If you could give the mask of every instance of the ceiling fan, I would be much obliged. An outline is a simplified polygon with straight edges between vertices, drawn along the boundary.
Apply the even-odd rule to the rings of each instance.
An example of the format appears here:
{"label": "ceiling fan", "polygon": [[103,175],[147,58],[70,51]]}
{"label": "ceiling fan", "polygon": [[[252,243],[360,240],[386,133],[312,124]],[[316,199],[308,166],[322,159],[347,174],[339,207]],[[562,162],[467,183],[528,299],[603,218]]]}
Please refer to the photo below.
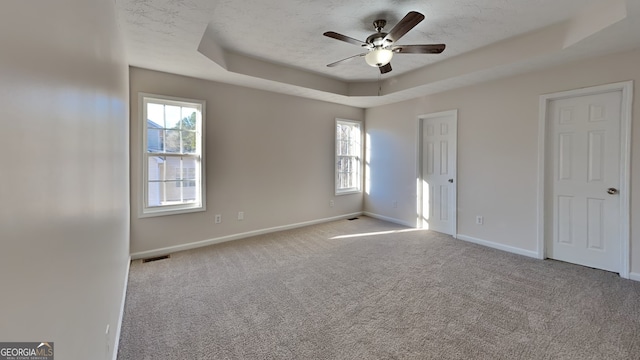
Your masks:
{"label": "ceiling fan", "polygon": [[395,45],[396,42],[425,18],[423,14],[413,11],[411,11],[397,24],[388,33],[382,32],[386,24],[386,20],[382,19],[375,20],[373,23],[376,32],[368,37],[364,42],[332,31],[326,32],[322,35],[366,48],[368,52],[355,55],[332,63],[326,66],[333,67],[347,61],[360,57],[364,57],[367,64],[380,69],[381,74],[389,73],[392,69],[390,62],[394,54],[438,54],[443,52],[445,48],[446,44],[410,45]]}

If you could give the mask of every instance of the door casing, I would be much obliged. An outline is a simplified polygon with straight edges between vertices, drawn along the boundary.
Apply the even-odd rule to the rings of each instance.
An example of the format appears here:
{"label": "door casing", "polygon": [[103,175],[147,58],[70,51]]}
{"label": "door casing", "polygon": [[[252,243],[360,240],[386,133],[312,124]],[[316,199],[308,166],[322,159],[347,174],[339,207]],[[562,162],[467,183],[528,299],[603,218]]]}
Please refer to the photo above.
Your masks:
{"label": "door casing", "polygon": [[547,145],[550,140],[548,136],[548,106],[551,101],[561,99],[590,95],[595,95],[608,92],[617,91],[622,91],[620,134],[620,218],[619,222],[620,230],[620,277],[629,278],[630,266],[630,168],[631,142],[631,125],[633,90],[633,81],[622,82],[572,90],[541,95],[539,102],[538,156],[538,173],[537,220],[537,257],[541,259],[547,258],[546,253],[545,238],[546,228],[553,225],[545,223],[545,207],[548,195],[545,188],[545,180],[549,173],[548,164],[546,164]]}

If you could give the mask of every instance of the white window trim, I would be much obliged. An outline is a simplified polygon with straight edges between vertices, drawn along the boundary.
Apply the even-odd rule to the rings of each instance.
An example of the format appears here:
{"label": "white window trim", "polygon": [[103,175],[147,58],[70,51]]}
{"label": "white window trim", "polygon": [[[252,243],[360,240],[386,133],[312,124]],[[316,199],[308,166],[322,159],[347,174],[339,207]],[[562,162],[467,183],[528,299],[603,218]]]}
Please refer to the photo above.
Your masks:
{"label": "white window trim", "polygon": [[[364,146],[363,142],[364,136],[364,130],[362,121],[337,118],[336,117],[333,130],[334,136],[334,182],[335,196],[344,195],[362,193],[363,183],[363,154]],[[336,132],[337,127],[339,123],[348,124],[358,124],[360,131],[360,144],[358,157],[359,162],[358,169],[358,184],[356,188],[338,189],[338,148]]]}
{"label": "white window trim", "polygon": [[[140,165],[138,170],[140,177],[140,185],[138,197],[138,217],[141,218],[172,215],[206,211],[206,174],[205,147],[206,101],[202,100],[174,97],[140,92],[138,95],[138,117],[142,143],[138,148],[139,153]],[[199,121],[201,134],[200,151],[200,201],[188,204],[170,205],[158,207],[147,207],[146,196],[148,196],[147,183],[148,170],[147,156],[145,156],[147,149],[146,112],[145,99],[149,100],[159,100],[165,102],[175,102],[176,105],[193,104],[198,104],[201,108]]]}

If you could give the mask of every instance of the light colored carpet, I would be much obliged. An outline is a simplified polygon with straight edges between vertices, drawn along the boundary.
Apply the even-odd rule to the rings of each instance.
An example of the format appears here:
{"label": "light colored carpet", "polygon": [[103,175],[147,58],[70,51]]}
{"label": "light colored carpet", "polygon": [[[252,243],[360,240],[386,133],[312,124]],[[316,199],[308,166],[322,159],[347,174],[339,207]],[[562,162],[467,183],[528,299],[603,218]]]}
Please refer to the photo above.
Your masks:
{"label": "light colored carpet", "polygon": [[640,359],[640,283],[621,279],[615,274],[554,261],[540,261],[471,244],[429,231],[416,231],[367,217],[352,221],[345,220],[260,236],[175,254],[169,259],[143,264],[139,260],[132,263],[118,359],[511,359]]}

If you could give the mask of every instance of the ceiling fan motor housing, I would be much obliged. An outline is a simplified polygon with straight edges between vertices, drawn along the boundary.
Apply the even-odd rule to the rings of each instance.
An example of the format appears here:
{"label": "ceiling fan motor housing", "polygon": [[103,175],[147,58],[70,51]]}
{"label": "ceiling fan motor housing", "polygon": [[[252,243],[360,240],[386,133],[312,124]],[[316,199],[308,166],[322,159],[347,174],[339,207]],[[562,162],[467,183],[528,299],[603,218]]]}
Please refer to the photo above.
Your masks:
{"label": "ceiling fan motor housing", "polygon": [[387,34],[388,33],[376,33],[374,34],[373,34],[368,37],[367,38],[365,42],[375,48],[380,47],[384,47],[390,45],[390,43],[385,44],[385,43],[384,39]]}

